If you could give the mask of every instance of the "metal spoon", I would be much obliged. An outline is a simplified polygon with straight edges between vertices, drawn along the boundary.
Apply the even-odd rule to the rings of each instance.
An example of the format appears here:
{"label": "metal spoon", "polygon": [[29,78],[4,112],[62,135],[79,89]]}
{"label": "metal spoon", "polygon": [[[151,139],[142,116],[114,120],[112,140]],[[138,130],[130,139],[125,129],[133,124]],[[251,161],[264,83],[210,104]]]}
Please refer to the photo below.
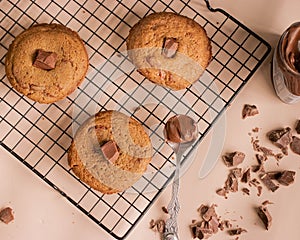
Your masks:
{"label": "metal spoon", "polygon": [[179,180],[180,164],[182,157],[184,153],[195,141],[198,137],[199,133],[198,132],[197,123],[191,118],[185,115],[175,115],[168,120],[165,126],[164,131],[164,136],[166,140],[173,150],[176,155],[176,167],[172,187],[172,196],[167,208],[170,217],[166,220],[165,231],[163,235],[163,240],[179,240],[178,235],[178,230],[177,217],[180,207],[178,199],[179,185]]}

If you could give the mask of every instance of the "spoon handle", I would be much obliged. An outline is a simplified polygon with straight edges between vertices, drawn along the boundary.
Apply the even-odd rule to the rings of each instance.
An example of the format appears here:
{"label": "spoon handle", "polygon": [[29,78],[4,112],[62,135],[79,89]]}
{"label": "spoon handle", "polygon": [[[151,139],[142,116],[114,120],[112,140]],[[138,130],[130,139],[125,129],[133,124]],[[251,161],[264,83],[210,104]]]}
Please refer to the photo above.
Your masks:
{"label": "spoon handle", "polygon": [[[181,150],[176,153],[176,166],[172,187],[172,196],[167,208],[168,212],[170,216],[166,221],[165,229],[164,240],[178,240],[178,235],[177,233],[178,231],[177,216],[180,209],[180,206],[178,198],[179,186],[180,166],[181,159],[183,154]],[[174,236],[170,238],[171,234],[174,234]]]}

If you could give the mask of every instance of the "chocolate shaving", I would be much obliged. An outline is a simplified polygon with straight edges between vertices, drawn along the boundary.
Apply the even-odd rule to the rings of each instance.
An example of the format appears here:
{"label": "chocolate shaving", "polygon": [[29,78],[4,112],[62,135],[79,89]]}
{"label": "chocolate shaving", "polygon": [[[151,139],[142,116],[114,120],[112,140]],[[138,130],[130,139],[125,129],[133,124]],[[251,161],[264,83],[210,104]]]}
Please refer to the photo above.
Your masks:
{"label": "chocolate shaving", "polygon": [[1,221],[6,224],[7,224],[14,220],[14,217],[12,208],[8,207],[1,209],[0,214],[0,221]]}
{"label": "chocolate shaving", "polygon": [[163,212],[167,214],[168,214],[168,211],[166,207],[164,206],[163,205],[162,210]]}
{"label": "chocolate shaving", "polygon": [[250,190],[247,188],[242,188],[242,192],[248,195],[250,195]]}
{"label": "chocolate shaving", "polygon": [[266,229],[269,230],[272,224],[272,218],[266,206],[259,206],[257,209],[257,213],[260,218],[262,221]]}
{"label": "chocolate shaving", "polygon": [[300,155],[300,138],[299,138],[295,136],[292,137],[292,142],[290,143],[290,147],[293,152],[299,155]]}
{"label": "chocolate shaving", "polygon": [[33,67],[34,66],[43,70],[50,70],[54,69],[56,64],[57,58],[57,54],[53,52],[48,52],[41,49],[38,49],[37,52],[35,59],[33,63]]}
{"label": "chocolate shaving", "polygon": [[237,166],[239,164],[243,162],[245,158],[245,154],[241,152],[235,151],[236,152],[228,153],[222,157],[224,162],[227,167]]}
{"label": "chocolate shaving", "polygon": [[245,104],[242,111],[242,118],[245,119],[246,117],[253,116],[257,115],[259,112],[256,106],[254,105]]}
{"label": "chocolate shaving", "polygon": [[239,235],[244,232],[247,232],[247,230],[242,228],[235,228],[237,229],[232,229],[228,230],[229,235],[234,236],[235,235]]}

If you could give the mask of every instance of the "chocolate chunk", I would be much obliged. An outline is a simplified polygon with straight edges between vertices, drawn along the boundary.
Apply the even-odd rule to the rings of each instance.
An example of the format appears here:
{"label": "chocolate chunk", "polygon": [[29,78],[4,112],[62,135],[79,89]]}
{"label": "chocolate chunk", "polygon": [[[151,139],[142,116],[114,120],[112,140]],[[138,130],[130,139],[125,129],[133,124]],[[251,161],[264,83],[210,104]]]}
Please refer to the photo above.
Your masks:
{"label": "chocolate chunk", "polygon": [[277,180],[280,184],[287,186],[293,183],[295,179],[295,176],[296,172],[292,171],[283,171]]}
{"label": "chocolate chunk", "polygon": [[248,183],[248,181],[249,181],[251,176],[250,175],[250,168],[249,168],[245,171],[244,172],[241,178],[241,182]]}
{"label": "chocolate chunk", "polygon": [[279,187],[280,186],[276,185],[268,175],[267,173],[263,173],[265,174],[261,174],[260,177],[260,178],[266,187],[273,192],[277,190]]}
{"label": "chocolate chunk", "polygon": [[245,104],[242,111],[242,118],[245,119],[246,117],[253,116],[259,113],[259,112],[256,106],[254,105]]}
{"label": "chocolate chunk", "polygon": [[292,137],[291,128],[287,127],[285,128],[284,128],[273,130],[267,134],[267,135],[269,139],[273,144],[281,149],[282,149],[284,154],[287,155],[287,147],[290,143],[292,141]]}
{"label": "chocolate chunk", "polygon": [[228,234],[232,236],[237,235],[239,235],[244,232],[247,232],[247,230],[242,228],[235,228],[237,229],[232,229],[228,230]]}
{"label": "chocolate chunk", "polygon": [[4,208],[0,211],[0,220],[6,224],[7,224],[14,220],[14,217],[12,208],[8,207]]}
{"label": "chocolate chunk", "polygon": [[228,177],[225,183],[225,189],[230,191],[233,192],[237,192],[238,190],[238,180],[233,173],[230,173],[228,176]]}
{"label": "chocolate chunk", "polygon": [[297,120],[296,126],[295,129],[298,135],[299,133],[300,135],[300,120]]}
{"label": "chocolate chunk", "polygon": [[173,58],[176,54],[178,47],[179,44],[176,38],[165,38],[163,44],[162,55],[166,57],[167,58]]}
{"label": "chocolate chunk", "polygon": [[242,169],[240,168],[235,168],[231,170],[231,174],[232,172],[234,174],[236,178],[240,178],[242,175]]}
{"label": "chocolate chunk", "polygon": [[292,142],[290,143],[290,147],[293,152],[299,155],[300,155],[300,138],[299,138],[295,136],[292,137]]}
{"label": "chocolate chunk", "polygon": [[112,163],[113,163],[118,159],[119,155],[118,149],[116,143],[114,141],[110,140],[102,145],[101,148],[103,154],[106,159]]}
{"label": "chocolate chunk", "polygon": [[241,152],[235,151],[236,152],[228,153],[222,157],[224,162],[227,167],[237,166],[239,164],[243,162],[245,158],[245,154]]}
{"label": "chocolate chunk", "polygon": [[54,52],[49,52],[39,49],[38,48],[37,53],[35,59],[33,63],[33,67],[34,66],[41,69],[46,70],[50,70],[54,69],[56,64],[57,58],[57,54]]}
{"label": "chocolate chunk", "polygon": [[272,222],[272,218],[266,206],[260,206],[259,208],[258,206],[257,213],[258,215],[262,221],[265,226],[266,229],[269,230],[271,226]]}

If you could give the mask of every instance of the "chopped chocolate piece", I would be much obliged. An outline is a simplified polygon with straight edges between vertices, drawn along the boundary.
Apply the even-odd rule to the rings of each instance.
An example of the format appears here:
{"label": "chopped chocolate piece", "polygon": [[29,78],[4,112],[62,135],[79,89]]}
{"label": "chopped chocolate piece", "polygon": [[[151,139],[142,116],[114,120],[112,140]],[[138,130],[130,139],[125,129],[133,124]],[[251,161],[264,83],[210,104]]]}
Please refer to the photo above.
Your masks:
{"label": "chopped chocolate piece", "polygon": [[290,143],[292,139],[292,137],[291,128],[287,127],[285,128],[284,128],[273,130],[267,134],[267,135],[269,139],[273,144],[281,149],[286,156],[287,154],[287,147]]}
{"label": "chopped chocolate piece", "polygon": [[165,38],[164,40],[162,52],[162,55],[166,57],[167,58],[173,58],[176,54],[178,47],[179,44],[176,38]]}
{"label": "chopped chocolate piece", "polygon": [[55,66],[57,59],[57,54],[53,52],[49,52],[39,49],[38,48],[37,53],[35,59],[33,63],[33,67],[34,66],[41,69],[46,70],[50,70],[55,68]]}
{"label": "chopped chocolate piece", "polygon": [[263,173],[265,174],[261,174],[260,177],[260,178],[267,188],[273,192],[277,190],[279,187],[280,186],[276,185],[268,175],[267,173]]}
{"label": "chopped chocolate piece", "polygon": [[101,146],[101,150],[105,158],[112,163],[113,163],[117,160],[119,156],[119,152],[116,143],[113,141],[111,140],[105,143]]}
{"label": "chopped chocolate piece", "polygon": [[283,171],[277,180],[280,184],[287,186],[293,183],[295,179],[295,176],[296,172],[292,171]]}
{"label": "chopped chocolate piece", "polygon": [[161,219],[160,219],[156,221],[155,224],[157,231],[162,234],[163,233],[165,232],[165,221]]}
{"label": "chopped chocolate piece", "polygon": [[223,159],[226,166],[229,167],[236,166],[244,161],[245,157],[245,154],[241,152],[235,151],[236,152],[229,153],[223,156]]}
{"label": "chopped chocolate piece", "polygon": [[12,208],[8,207],[4,208],[0,211],[0,220],[6,224],[7,224],[14,220],[14,217]]}
{"label": "chopped chocolate piece", "polygon": [[260,145],[259,150],[261,152],[266,156],[274,156],[274,152],[270,149],[265,147],[261,147]]}
{"label": "chopped chocolate piece", "polygon": [[260,128],[256,127],[252,129],[252,132],[256,133],[260,130],[258,129]]}
{"label": "chopped chocolate piece", "polygon": [[163,212],[167,214],[168,214],[168,211],[166,207],[164,206],[163,205],[162,210]]}
{"label": "chopped chocolate piece", "polygon": [[232,172],[236,178],[240,178],[242,175],[242,169],[240,168],[235,168],[231,170],[231,174]]}
{"label": "chopped chocolate piece", "polygon": [[271,178],[269,179],[275,180],[279,180],[277,179],[281,176],[282,172],[280,171],[270,171],[272,172],[267,172],[267,175]]}
{"label": "chopped chocolate piece", "polygon": [[250,190],[247,188],[242,188],[242,192],[248,195],[250,195]]}
{"label": "chopped chocolate piece", "polygon": [[256,165],[252,166],[252,172],[265,172],[264,167],[264,165],[262,164],[258,165]]}
{"label": "chopped chocolate piece", "polygon": [[152,218],[149,224],[150,225],[150,229],[151,229],[155,231],[159,231],[157,232],[163,233],[164,231],[165,225],[165,221],[161,219],[160,219],[156,221],[153,219]]}
{"label": "chopped chocolate piece", "polygon": [[256,154],[255,156],[257,160],[258,164],[261,164],[267,160],[266,156],[260,154]]}
{"label": "chopped chocolate piece", "polygon": [[299,133],[300,135],[300,120],[297,120],[296,126],[295,129],[298,135]]}
{"label": "chopped chocolate piece", "polygon": [[208,228],[212,230],[214,234],[218,232],[219,222],[219,221],[216,216],[212,216],[210,220],[208,222]]}
{"label": "chopped chocolate piece", "polygon": [[227,194],[228,192],[225,188],[221,188],[216,191],[217,194],[226,198],[227,198]]}
{"label": "chopped chocolate piece", "polygon": [[217,215],[215,211],[215,206],[217,205],[213,204],[212,204],[202,216],[203,219],[208,222],[209,221],[214,217],[218,218],[217,217]]}
{"label": "chopped chocolate piece", "polygon": [[228,177],[225,183],[225,189],[233,192],[237,192],[238,190],[238,180],[233,173],[230,173],[228,176]]}
{"label": "chopped chocolate piece", "polygon": [[213,233],[213,230],[209,228],[208,227],[205,221],[200,221],[198,222],[193,222],[190,226],[190,227],[192,234],[193,238],[204,239],[210,238]]}
{"label": "chopped chocolate piece", "polygon": [[293,152],[299,155],[300,155],[300,138],[299,138],[295,136],[292,137],[292,142],[290,143],[290,147]]}
{"label": "chopped chocolate piece", "polygon": [[250,175],[250,168],[249,168],[245,171],[244,172],[241,178],[241,182],[248,183],[248,181],[249,181],[251,176]]}
{"label": "chopped chocolate piece", "polygon": [[246,117],[253,116],[259,113],[259,112],[256,106],[254,105],[245,104],[242,111],[242,118],[245,119]]}
{"label": "chopped chocolate piece", "polygon": [[272,222],[272,218],[266,206],[260,206],[259,208],[258,206],[257,213],[258,215],[262,221],[265,226],[266,229],[269,230],[271,226]]}
{"label": "chopped chocolate piece", "polygon": [[229,235],[234,236],[235,235],[239,235],[244,232],[248,232],[247,231],[246,229],[239,228],[235,228],[237,229],[232,229],[228,230]]}

